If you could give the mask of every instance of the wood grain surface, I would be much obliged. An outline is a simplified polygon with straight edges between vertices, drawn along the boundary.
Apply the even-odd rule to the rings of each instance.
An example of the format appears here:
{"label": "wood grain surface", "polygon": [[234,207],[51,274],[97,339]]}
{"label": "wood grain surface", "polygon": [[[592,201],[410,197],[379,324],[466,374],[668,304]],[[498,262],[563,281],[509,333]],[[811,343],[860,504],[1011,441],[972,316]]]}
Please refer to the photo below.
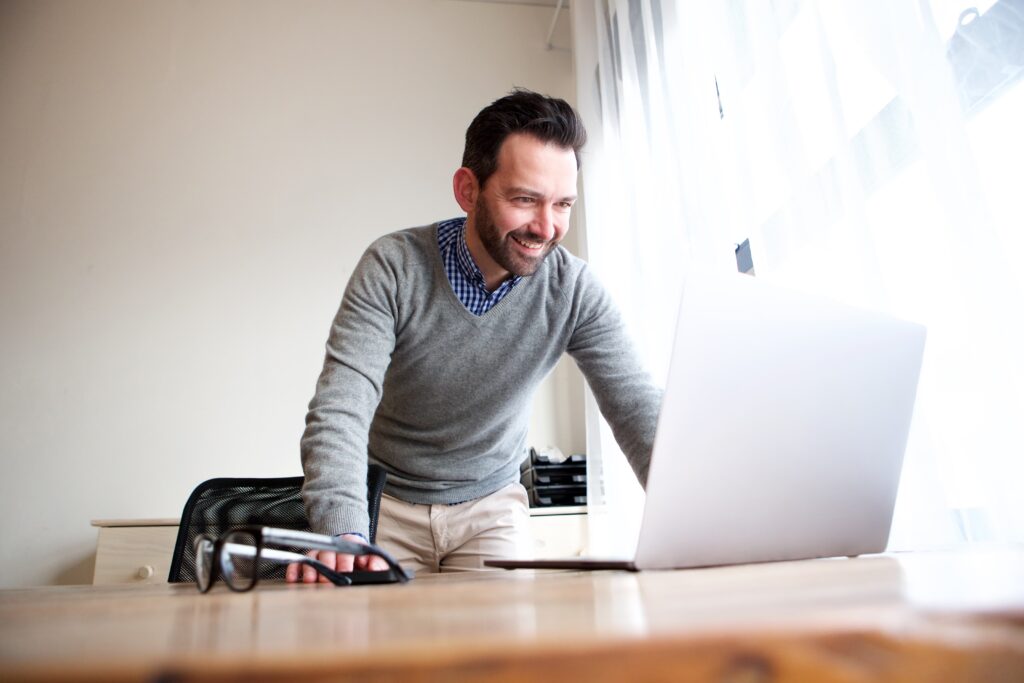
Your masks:
{"label": "wood grain surface", "polygon": [[1024,549],[877,556],[662,572],[503,572],[419,577],[408,585],[338,588],[332,586],[266,584],[247,594],[233,594],[221,586],[203,596],[190,585],[55,587],[0,591],[0,680],[155,681],[631,681],[719,681],[730,683],[773,681],[1024,681]]}

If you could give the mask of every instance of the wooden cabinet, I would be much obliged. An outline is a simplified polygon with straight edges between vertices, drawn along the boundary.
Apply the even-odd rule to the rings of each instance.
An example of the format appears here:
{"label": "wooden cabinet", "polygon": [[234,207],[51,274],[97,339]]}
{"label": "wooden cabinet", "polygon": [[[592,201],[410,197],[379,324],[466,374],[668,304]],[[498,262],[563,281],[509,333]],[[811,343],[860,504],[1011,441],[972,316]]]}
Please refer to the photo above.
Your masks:
{"label": "wooden cabinet", "polygon": [[[91,524],[99,529],[93,585],[166,582],[171,562],[178,529],[178,519],[141,519],[137,520],[94,520]],[[579,556],[585,552],[587,537],[587,519],[585,507],[567,508],[543,508],[531,510],[531,528],[534,537],[535,555],[538,559]]]}
{"label": "wooden cabinet", "polygon": [[538,559],[564,558],[581,556],[586,553],[588,536],[586,506],[565,508],[531,508],[531,527],[534,538],[534,556]]}
{"label": "wooden cabinet", "polygon": [[166,583],[178,529],[178,519],[142,519],[137,520],[93,520],[92,525],[98,528],[96,560],[93,581],[94,585],[137,583]]}

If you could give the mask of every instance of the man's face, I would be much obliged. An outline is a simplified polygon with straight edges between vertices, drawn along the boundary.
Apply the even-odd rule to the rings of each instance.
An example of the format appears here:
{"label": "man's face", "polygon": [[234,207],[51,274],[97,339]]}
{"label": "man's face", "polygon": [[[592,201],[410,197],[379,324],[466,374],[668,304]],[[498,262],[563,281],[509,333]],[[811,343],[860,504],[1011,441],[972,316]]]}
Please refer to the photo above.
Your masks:
{"label": "man's face", "polygon": [[486,279],[491,280],[490,274],[496,272],[524,276],[533,274],[567,232],[571,208],[576,198],[576,159],[573,151],[544,143],[529,135],[515,134],[507,138],[499,151],[497,168],[478,195],[470,222],[489,258],[478,264]]}

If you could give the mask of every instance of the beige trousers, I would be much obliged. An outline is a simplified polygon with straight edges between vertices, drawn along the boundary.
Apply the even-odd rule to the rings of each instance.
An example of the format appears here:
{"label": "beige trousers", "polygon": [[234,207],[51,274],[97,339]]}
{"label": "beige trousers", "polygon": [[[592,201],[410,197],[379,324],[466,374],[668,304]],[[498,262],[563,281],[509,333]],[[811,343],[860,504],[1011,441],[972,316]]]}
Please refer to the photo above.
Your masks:
{"label": "beige trousers", "polygon": [[523,486],[517,482],[509,485],[487,496],[454,505],[409,503],[384,494],[380,506],[376,543],[393,555],[402,566],[419,574],[427,573],[488,570],[483,560],[527,556],[532,545],[529,523],[528,496]]}

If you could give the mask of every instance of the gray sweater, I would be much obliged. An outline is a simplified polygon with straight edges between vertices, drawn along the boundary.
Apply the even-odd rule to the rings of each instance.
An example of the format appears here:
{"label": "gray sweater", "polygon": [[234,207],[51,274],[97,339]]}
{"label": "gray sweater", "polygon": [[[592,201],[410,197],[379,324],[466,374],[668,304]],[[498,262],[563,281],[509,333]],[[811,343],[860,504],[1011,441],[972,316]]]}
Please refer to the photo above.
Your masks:
{"label": "gray sweater", "polygon": [[436,225],[396,232],[378,239],[365,251],[348,284],[330,332],[324,366],[308,411],[300,449],[306,479],[302,494],[312,529],[324,533],[367,532],[366,479],[367,458],[388,470],[387,493],[405,501],[417,503],[455,503],[487,495],[517,480],[525,451],[529,412],[534,390],[566,351],[576,360],[640,482],[645,483],[661,397],[637,359],[616,309],[585,263],[558,246],[533,276],[523,278],[510,293],[482,317],[471,314],[455,295],[445,273],[437,241]]}

